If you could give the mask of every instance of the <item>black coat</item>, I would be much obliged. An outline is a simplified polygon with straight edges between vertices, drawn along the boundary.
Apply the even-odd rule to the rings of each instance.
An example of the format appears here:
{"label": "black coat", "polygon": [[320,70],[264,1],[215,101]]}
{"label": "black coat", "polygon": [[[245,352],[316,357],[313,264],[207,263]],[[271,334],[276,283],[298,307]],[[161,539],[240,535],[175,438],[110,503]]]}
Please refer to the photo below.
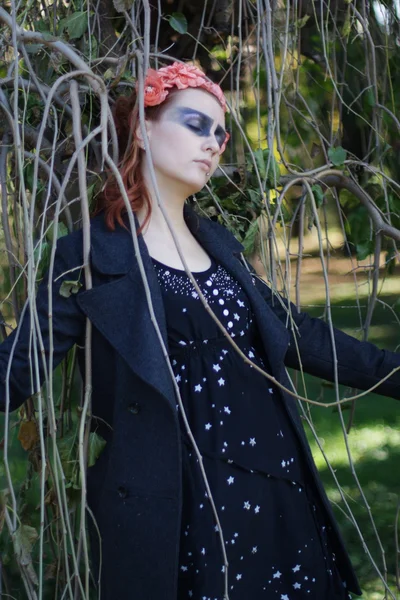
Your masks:
{"label": "black coat", "polygon": [[[53,280],[54,367],[74,344],[84,345],[85,318],[89,318],[93,324],[92,351],[93,386],[92,400],[94,423],[107,442],[105,449],[88,474],[88,503],[97,521],[102,537],[102,598],[108,600],[135,598],[139,600],[176,600],[181,507],[181,448],[174,389],[149,312],[130,232],[118,226],[115,232],[108,231],[101,215],[91,221],[91,258],[94,288],[64,298],[58,292],[63,279],[76,279],[80,269],[56,279],[63,273],[82,265],[82,233],[76,232],[59,240]],[[329,328],[324,322],[300,313],[291,305],[292,316],[296,326],[294,334],[289,324],[284,304],[274,297],[269,287],[248,271],[240,259],[241,246],[231,234],[218,224],[198,217],[190,209],[185,209],[185,216],[192,232],[209,255],[226,268],[243,287],[249,297],[272,373],[281,382],[290,389],[285,367],[299,368],[297,345],[304,370],[325,379],[333,380],[334,371]],[[374,385],[400,363],[399,355],[357,340],[335,329],[338,374],[340,383],[363,389]],[[303,449],[332,529],[332,542],[340,572],[352,591],[360,590],[315,467],[294,398],[283,392],[282,397]],[[27,311],[15,350],[10,377],[10,409],[14,410],[31,394],[28,352],[29,346],[29,311]],[[156,317],[166,345],[167,333],[161,291],[144,240],[139,236],[140,246]],[[38,291],[37,306],[45,349],[48,343],[47,287],[45,282]],[[4,383],[9,355],[14,338],[13,334],[0,346],[0,401],[4,411],[5,393]],[[400,375],[396,373],[375,391],[384,395],[400,398]],[[92,535],[92,551],[94,572],[98,563],[98,544]]]}

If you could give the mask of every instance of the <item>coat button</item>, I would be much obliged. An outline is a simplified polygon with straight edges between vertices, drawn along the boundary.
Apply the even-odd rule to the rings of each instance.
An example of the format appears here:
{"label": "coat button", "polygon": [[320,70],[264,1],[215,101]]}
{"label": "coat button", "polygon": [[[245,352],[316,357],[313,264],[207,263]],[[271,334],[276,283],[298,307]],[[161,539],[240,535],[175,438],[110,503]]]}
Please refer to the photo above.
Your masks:
{"label": "coat button", "polygon": [[128,493],[126,488],[122,486],[119,486],[117,490],[120,497],[120,498],[124,498],[123,499],[127,497]]}
{"label": "coat button", "polygon": [[136,403],[131,403],[128,407],[129,412],[135,415],[139,414],[141,408],[139,403],[135,402]]}

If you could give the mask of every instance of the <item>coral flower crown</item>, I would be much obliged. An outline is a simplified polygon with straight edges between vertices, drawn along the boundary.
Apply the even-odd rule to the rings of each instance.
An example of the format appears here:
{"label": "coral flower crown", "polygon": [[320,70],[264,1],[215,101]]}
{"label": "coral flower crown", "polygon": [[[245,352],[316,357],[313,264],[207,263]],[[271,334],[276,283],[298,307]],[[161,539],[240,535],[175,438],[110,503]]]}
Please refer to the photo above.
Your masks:
{"label": "coral flower crown", "polygon": [[198,68],[192,65],[184,64],[175,61],[173,64],[156,70],[152,69],[148,69],[144,85],[144,107],[160,105],[168,95],[170,88],[175,87],[181,90],[191,87],[195,88],[199,87],[204,89],[215,96],[226,113],[227,108],[225,98],[220,86],[208,80],[203,72]]}

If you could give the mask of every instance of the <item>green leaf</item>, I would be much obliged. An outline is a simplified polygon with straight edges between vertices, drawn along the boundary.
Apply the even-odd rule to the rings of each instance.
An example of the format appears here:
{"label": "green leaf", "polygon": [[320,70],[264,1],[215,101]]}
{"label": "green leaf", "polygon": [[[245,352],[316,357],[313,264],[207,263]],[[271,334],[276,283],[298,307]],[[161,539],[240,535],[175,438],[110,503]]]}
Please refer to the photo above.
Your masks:
{"label": "green leaf", "polygon": [[238,232],[237,219],[233,216],[228,214],[228,221],[226,222],[222,215],[218,215],[217,221],[222,225],[224,225],[228,231],[237,237],[238,237]]}
{"label": "green leaf", "polygon": [[20,563],[24,565],[27,575],[28,573],[29,578],[34,585],[38,585],[38,582],[36,574],[32,564],[32,558],[31,554],[33,546],[39,536],[38,535],[35,528],[27,525],[20,525],[14,535],[14,540],[15,552],[19,559]]}
{"label": "green leaf", "polygon": [[106,81],[113,79],[115,77],[115,73],[114,69],[110,67],[103,73],[103,79]]}
{"label": "green leaf", "polygon": [[259,190],[255,190],[250,188],[246,190],[248,195],[249,195],[251,203],[252,204],[254,208],[259,208],[263,206],[263,199],[261,195]]}
{"label": "green leaf", "polygon": [[[61,222],[58,222],[57,230],[57,234],[56,238],[58,239],[68,234],[68,230],[66,226]],[[54,223],[52,223],[48,229],[46,233],[46,237],[51,244],[54,240]]]}
{"label": "green leaf", "polygon": [[93,466],[103,450],[107,442],[99,435],[95,432],[91,432],[89,436],[88,459],[88,465],[89,467]]}
{"label": "green leaf", "polygon": [[328,156],[330,160],[333,164],[335,166],[342,166],[344,162],[346,159],[347,153],[345,149],[340,146],[333,148],[329,148],[328,152]]}
{"label": "green leaf", "polygon": [[175,12],[173,13],[172,13],[169,19],[169,23],[172,28],[176,31],[181,34],[183,34],[187,33],[188,25],[187,20],[184,14],[179,12]]}
{"label": "green leaf", "polygon": [[77,39],[81,38],[86,31],[88,27],[88,18],[87,11],[78,11],[65,18],[60,21],[58,28],[59,32],[61,33],[66,29],[68,33],[69,39]]}
{"label": "green leaf", "polygon": [[293,215],[292,211],[290,210],[289,209],[285,202],[284,201],[281,205],[280,213],[279,217],[279,221],[284,228],[291,219]]}
{"label": "green leaf", "polygon": [[279,184],[281,174],[279,166],[277,162],[273,153],[268,148],[263,150],[263,153],[265,168],[267,171],[267,175],[266,184],[269,189],[275,189]]}
{"label": "green leaf", "polygon": [[[34,55],[39,53],[43,48],[43,44],[26,44],[26,50],[28,54],[30,54]],[[6,71],[4,75],[2,74],[2,70],[0,70],[0,77],[5,77],[7,72]]]}
{"label": "green leaf", "polygon": [[247,152],[245,155],[246,172],[253,173],[254,169],[254,165],[252,157],[250,152]]}
{"label": "green leaf", "polygon": [[49,22],[46,20],[39,20],[34,22],[34,30],[42,34],[44,40],[54,40],[55,38],[53,33],[49,31]]}
{"label": "green leaf", "polygon": [[255,160],[261,179],[265,179],[265,169],[264,154],[263,149],[259,148],[254,151],[254,156]]}
{"label": "green leaf", "polygon": [[92,60],[98,58],[99,56],[99,44],[97,39],[93,34],[90,38],[90,46],[88,42],[87,47],[87,52],[91,51],[90,57]]}
{"label": "green leaf", "polygon": [[48,268],[51,254],[50,246],[48,242],[42,242],[41,247],[37,246],[34,251],[34,258],[35,262],[39,262],[39,266],[38,273],[40,279],[42,274]]}
{"label": "green leaf", "polygon": [[316,184],[311,187],[312,193],[313,191],[315,201],[318,208],[322,206],[324,198],[324,194],[322,188],[319,184]]}
{"label": "green leaf", "polygon": [[88,186],[87,189],[87,197],[89,206],[91,206],[93,202],[95,195],[98,191],[99,185],[98,187],[98,182],[94,182],[94,183]]}
{"label": "green leaf", "polygon": [[62,461],[64,470],[66,473],[66,465],[72,465],[78,460],[77,441],[78,436],[77,431],[72,429],[71,431],[66,434],[64,433],[63,437],[57,439],[57,445],[61,461]]}
{"label": "green leaf", "polygon": [[49,22],[46,18],[46,20],[36,21],[34,21],[34,27],[35,31],[40,32],[45,40],[51,40],[51,39],[55,40],[54,32],[50,31],[49,28]]}
{"label": "green leaf", "polygon": [[56,41],[57,37],[56,39],[55,37],[51,32],[47,31],[42,31],[41,34],[43,38],[43,40],[48,41]]}
{"label": "green leaf", "polygon": [[63,281],[60,287],[59,294],[64,297],[67,298],[71,296],[71,294],[76,294],[82,286],[81,282],[77,280],[75,281],[66,280],[64,281]]}
{"label": "green leaf", "polygon": [[351,30],[351,22],[350,13],[348,12],[346,16],[346,18],[342,28],[342,35],[343,37],[347,37],[350,34]]}
{"label": "green leaf", "polygon": [[367,106],[371,108],[375,107],[376,103],[375,95],[373,89],[370,88],[366,91],[365,96],[365,101]]}
{"label": "green leaf", "polygon": [[297,20],[296,24],[296,28],[299,29],[300,29],[305,26],[308,21],[310,17],[310,15],[306,14],[306,15],[298,20]]}
{"label": "green leaf", "polygon": [[364,242],[356,244],[356,255],[358,260],[363,260],[367,258],[368,256],[374,252],[375,245],[373,240],[369,240]]}
{"label": "green leaf", "polygon": [[350,211],[346,222],[346,231],[350,237],[350,241],[356,244],[362,244],[366,242],[371,228],[369,215],[366,207],[362,206],[358,206],[358,207]]}
{"label": "green leaf", "polygon": [[126,11],[131,9],[130,8],[133,6],[134,0],[113,0],[113,4],[116,11],[121,13]]}
{"label": "green leaf", "polygon": [[390,210],[394,213],[398,215],[400,214],[400,197],[394,194],[390,193],[388,195],[388,201]]}
{"label": "green leaf", "polygon": [[34,23],[34,27],[35,31],[42,33],[47,32],[49,32],[49,22],[46,20],[35,20]]}
{"label": "green leaf", "polygon": [[258,219],[255,219],[251,224],[246,233],[242,243],[244,247],[244,253],[246,256],[250,256],[255,253],[256,247],[257,237],[259,229]]}

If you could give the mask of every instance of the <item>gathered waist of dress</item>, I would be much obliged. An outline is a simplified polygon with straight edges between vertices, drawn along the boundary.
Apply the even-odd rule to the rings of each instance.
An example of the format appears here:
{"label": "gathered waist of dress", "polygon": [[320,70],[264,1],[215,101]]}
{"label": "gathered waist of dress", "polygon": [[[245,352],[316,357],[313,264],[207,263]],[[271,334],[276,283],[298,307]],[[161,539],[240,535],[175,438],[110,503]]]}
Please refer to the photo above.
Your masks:
{"label": "gathered waist of dress", "polygon": [[[208,339],[200,339],[188,341],[178,341],[169,339],[169,355],[175,357],[195,354],[228,348],[234,353],[234,349],[225,335],[221,334],[220,336]],[[253,337],[250,332],[242,336],[236,336],[234,340],[235,343],[240,349],[252,347],[253,343]]]}
{"label": "gathered waist of dress", "polygon": [[[274,477],[275,479],[286,480],[295,483],[304,484],[306,480],[304,466],[299,456],[296,456],[296,465],[290,464],[291,469],[284,469],[281,464],[277,464],[276,460],[276,456],[270,454],[265,448],[250,458],[249,454],[244,452],[242,447],[240,451],[224,453],[218,452],[213,452],[204,448],[196,439],[196,443],[201,456],[210,460],[227,464],[235,468],[249,472],[262,474],[268,477]],[[188,452],[190,457],[194,450],[193,445],[186,431],[181,427],[181,436],[184,452]],[[290,466],[288,461],[287,466]]]}

